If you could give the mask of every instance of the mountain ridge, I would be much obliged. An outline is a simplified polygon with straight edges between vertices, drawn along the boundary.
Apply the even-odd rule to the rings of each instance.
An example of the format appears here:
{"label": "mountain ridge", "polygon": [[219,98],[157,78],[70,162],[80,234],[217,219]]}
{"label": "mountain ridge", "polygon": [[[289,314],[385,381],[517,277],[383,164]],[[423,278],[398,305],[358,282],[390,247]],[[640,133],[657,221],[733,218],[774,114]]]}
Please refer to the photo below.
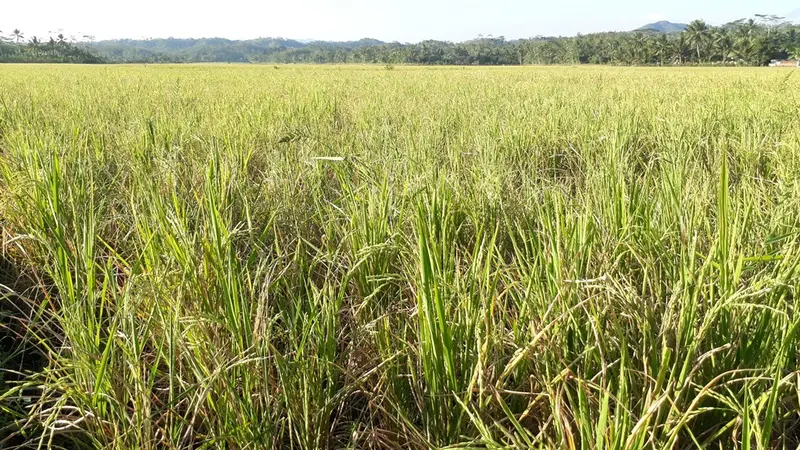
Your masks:
{"label": "mountain ridge", "polygon": [[684,31],[688,26],[688,24],[682,23],[676,23],[664,20],[656,22],[650,23],[638,28],[633,31],[654,31],[664,33],[675,33]]}

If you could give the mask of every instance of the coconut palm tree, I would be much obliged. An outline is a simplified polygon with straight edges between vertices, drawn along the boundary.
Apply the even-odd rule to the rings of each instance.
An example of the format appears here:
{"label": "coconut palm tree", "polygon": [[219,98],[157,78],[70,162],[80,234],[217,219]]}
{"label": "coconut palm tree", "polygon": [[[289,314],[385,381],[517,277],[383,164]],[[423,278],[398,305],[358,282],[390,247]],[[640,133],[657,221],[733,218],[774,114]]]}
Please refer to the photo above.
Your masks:
{"label": "coconut palm tree", "polygon": [[12,33],[12,34],[15,38],[16,42],[16,44],[19,44],[20,40],[24,38],[24,36],[22,32],[18,29],[14,29],[14,30]]}
{"label": "coconut palm tree", "polygon": [[698,61],[703,61],[701,50],[704,50],[709,40],[709,28],[705,21],[701,20],[695,20],[688,25],[685,31],[688,43],[696,49]]}
{"label": "coconut palm tree", "polygon": [[687,56],[690,52],[690,46],[686,38],[685,33],[681,33],[675,41],[673,45],[674,55],[674,62],[681,65],[685,62]]}
{"label": "coconut palm tree", "polygon": [[751,18],[746,21],[739,22],[737,29],[737,33],[738,37],[753,37],[756,33],[758,26],[755,20]]}
{"label": "coconut palm tree", "polygon": [[747,64],[752,64],[756,50],[757,50],[753,39],[745,37],[736,40],[731,49],[731,55],[738,61]]}
{"label": "coconut palm tree", "polygon": [[714,38],[714,45],[717,52],[721,57],[721,62],[726,63],[730,56],[734,42],[732,38],[728,32],[722,29],[720,29],[715,33]]}
{"label": "coconut palm tree", "polygon": [[632,64],[648,64],[650,57],[649,40],[645,34],[641,32],[636,32],[631,38],[628,43],[630,52],[630,59]]}
{"label": "coconut palm tree", "polygon": [[659,59],[659,63],[662,67],[664,64],[664,59],[671,46],[671,45],[665,33],[661,33],[655,41],[654,46]]}
{"label": "coconut palm tree", "polygon": [[52,36],[50,36],[49,40],[46,45],[47,51],[51,56],[54,56],[56,52],[56,42]]}
{"label": "coconut palm tree", "polygon": [[41,41],[35,36],[33,36],[30,41],[31,49],[32,52],[34,56],[39,56],[40,50]]}

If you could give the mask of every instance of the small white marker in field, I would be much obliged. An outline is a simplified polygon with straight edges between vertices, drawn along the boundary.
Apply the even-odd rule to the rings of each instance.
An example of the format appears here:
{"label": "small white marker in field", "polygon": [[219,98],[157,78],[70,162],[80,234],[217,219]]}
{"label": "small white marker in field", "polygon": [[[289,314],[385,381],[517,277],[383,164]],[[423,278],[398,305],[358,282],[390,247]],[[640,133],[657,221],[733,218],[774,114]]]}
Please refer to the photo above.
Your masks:
{"label": "small white marker in field", "polygon": [[311,160],[314,161],[333,161],[337,162],[344,161],[344,159],[346,158],[342,157],[323,156],[319,157],[312,157]]}

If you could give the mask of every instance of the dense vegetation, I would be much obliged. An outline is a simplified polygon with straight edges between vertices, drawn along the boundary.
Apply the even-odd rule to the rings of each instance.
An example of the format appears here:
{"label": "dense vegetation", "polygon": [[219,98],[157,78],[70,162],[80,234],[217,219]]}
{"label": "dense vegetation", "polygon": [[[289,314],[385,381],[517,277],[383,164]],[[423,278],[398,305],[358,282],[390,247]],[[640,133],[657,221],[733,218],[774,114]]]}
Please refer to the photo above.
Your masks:
{"label": "dense vegetation", "polygon": [[[665,33],[645,30],[617,33],[604,33],[570,37],[542,37],[518,40],[507,40],[502,37],[486,37],[458,43],[429,40],[414,44],[386,43],[372,39],[349,42],[315,42],[305,43],[289,39],[266,38],[243,41],[234,41],[220,38],[186,39],[115,40],[70,45],[61,35],[42,44],[34,36],[28,43],[16,33],[8,37],[6,44],[0,43],[0,62],[17,61],[151,63],[223,62],[252,63],[354,63],[449,65],[538,65],[561,64],[664,65],[763,65],[773,59],[800,58],[800,27],[773,16],[759,16],[753,19],[735,21],[719,27],[713,27],[700,20],[692,22],[683,32]],[[670,29],[662,25],[658,28]]]}
{"label": "dense vegetation", "polygon": [[189,66],[113,67],[0,67],[0,288],[3,322],[0,448],[22,444],[111,449],[280,448],[522,448],[583,449],[796,448],[800,441],[797,292],[800,287],[800,80],[776,69],[510,68],[251,67]]}
{"label": "dense vegetation", "polygon": [[369,63],[394,64],[485,65],[554,64],[677,65],[691,64],[762,65],[773,59],[800,57],[800,27],[784,23],[776,18],[741,20],[719,27],[713,27],[696,20],[682,33],[662,33],[643,31],[624,33],[605,33],[563,38],[538,38],[508,41],[503,38],[482,38],[460,43],[425,41],[415,44],[385,43],[368,40],[349,43],[320,42],[305,44],[296,41],[279,39],[264,39],[249,41],[229,41],[221,39],[175,39],[140,41],[110,41],[94,44],[92,49],[111,61],[131,62],[250,62],[297,63]]}
{"label": "dense vegetation", "polygon": [[35,36],[26,41],[23,31],[15,29],[9,37],[3,37],[0,31],[0,63],[69,63],[88,64],[103,63],[103,59],[84,46],[71,42],[62,34],[51,36],[46,42]]}

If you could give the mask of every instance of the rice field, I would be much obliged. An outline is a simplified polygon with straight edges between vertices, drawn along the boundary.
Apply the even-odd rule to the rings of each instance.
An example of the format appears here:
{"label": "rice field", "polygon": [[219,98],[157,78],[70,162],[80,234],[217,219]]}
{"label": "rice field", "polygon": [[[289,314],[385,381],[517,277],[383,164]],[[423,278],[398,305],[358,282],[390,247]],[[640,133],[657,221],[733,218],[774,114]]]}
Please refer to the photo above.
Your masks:
{"label": "rice field", "polygon": [[800,274],[800,77],[793,70],[716,68],[443,68],[356,66],[5,66],[0,70],[0,448],[135,449],[622,449],[796,449],[800,443],[800,312],[796,303]]}

